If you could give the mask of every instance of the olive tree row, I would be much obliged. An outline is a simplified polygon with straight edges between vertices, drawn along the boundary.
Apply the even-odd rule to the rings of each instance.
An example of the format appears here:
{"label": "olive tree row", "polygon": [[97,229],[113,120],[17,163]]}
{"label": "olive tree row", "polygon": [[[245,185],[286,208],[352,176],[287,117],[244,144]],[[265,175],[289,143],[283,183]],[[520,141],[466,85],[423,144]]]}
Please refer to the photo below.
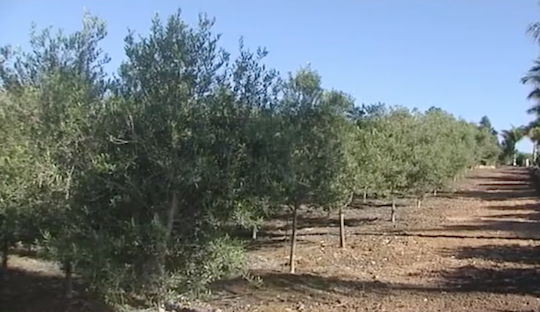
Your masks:
{"label": "olive tree row", "polygon": [[[467,170],[485,161],[488,155],[490,161],[495,161],[498,155],[498,144],[496,138],[478,140],[478,136],[486,136],[484,129],[473,123],[469,123],[437,108],[432,108],[424,113],[402,107],[389,107],[379,104],[375,112],[357,119],[357,139],[358,145],[355,156],[359,163],[360,170],[356,179],[359,183],[357,189],[364,189],[388,197],[392,200],[391,221],[396,222],[395,199],[399,197],[415,197],[419,206],[427,194],[447,189],[453,182]],[[365,190],[363,196],[365,200],[366,194]]]}
{"label": "olive tree row", "polygon": [[[306,206],[340,210],[342,246],[345,246],[343,209],[356,196],[371,193],[385,194],[393,198],[414,195],[420,200],[428,193],[444,188],[451,180],[478,161],[477,128],[436,108],[423,113],[399,107],[371,106],[359,111],[351,97],[341,91],[323,89],[320,76],[311,68],[302,68],[285,78],[264,65],[265,49],[249,51],[240,40],[238,57],[234,59],[219,44],[219,36],[212,33],[213,20],[201,15],[197,28],[185,24],[178,12],[165,20],[155,17],[148,35],[140,36],[130,33],[125,38],[125,58],[113,80],[107,76],[104,67],[110,59],[98,46],[106,36],[105,22],[85,14],[82,30],[69,34],[32,31],[31,50],[26,52],[3,47],[0,68],[0,176],[0,233],[5,272],[8,251],[16,242],[37,243],[45,249],[44,255],[62,263],[66,276],[66,295],[71,296],[71,275],[77,272],[91,288],[114,302],[127,294],[142,294],[150,300],[163,301],[170,292],[200,291],[209,282],[243,268],[242,243],[231,235],[231,229],[238,225],[256,230],[265,216],[284,206],[290,207],[293,222],[289,271],[295,272],[296,226],[298,211]],[[396,220],[394,204],[391,219]]]}
{"label": "olive tree row", "polygon": [[[125,40],[126,58],[114,80],[107,79],[103,67],[110,60],[99,48],[99,42],[107,35],[104,22],[89,15],[84,17],[82,30],[69,35],[32,31],[30,52],[3,48],[1,69],[3,134],[5,149],[2,188],[2,235],[5,260],[9,246],[23,238],[21,230],[32,224],[35,230],[25,242],[37,241],[46,248],[47,256],[63,263],[67,281],[66,294],[71,295],[71,274],[76,271],[97,291],[110,297],[129,291],[162,300],[167,289],[196,291],[203,285],[241,267],[241,245],[228,235],[231,224],[256,225],[256,220],[276,206],[289,205],[295,215],[301,205],[332,206],[348,195],[339,182],[346,156],[341,133],[348,125],[343,121],[352,103],[342,92],[323,90],[317,73],[304,68],[283,82],[276,72],[265,68],[262,61],[266,54],[263,48],[251,53],[240,43],[239,56],[234,60],[218,45],[219,37],[211,34],[212,20],[202,15],[198,27],[192,29],[182,21],[178,12],[164,21],[156,16],[148,36],[139,38],[130,33]],[[21,218],[26,210],[34,212],[35,218]]]}

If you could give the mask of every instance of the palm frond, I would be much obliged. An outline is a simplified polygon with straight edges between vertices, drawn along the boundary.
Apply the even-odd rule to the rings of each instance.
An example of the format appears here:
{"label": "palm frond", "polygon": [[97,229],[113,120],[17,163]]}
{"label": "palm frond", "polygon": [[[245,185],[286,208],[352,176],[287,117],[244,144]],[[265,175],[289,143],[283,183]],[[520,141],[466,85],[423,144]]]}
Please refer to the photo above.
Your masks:
{"label": "palm frond", "polygon": [[540,88],[534,88],[527,96],[527,100],[540,100]]}
{"label": "palm frond", "polygon": [[528,113],[526,114],[534,115],[540,117],[540,103],[538,103],[534,105],[526,111]]}
{"label": "palm frond", "polygon": [[526,33],[533,38],[536,42],[540,43],[540,22],[534,22],[536,23],[531,23],[527,29]]}

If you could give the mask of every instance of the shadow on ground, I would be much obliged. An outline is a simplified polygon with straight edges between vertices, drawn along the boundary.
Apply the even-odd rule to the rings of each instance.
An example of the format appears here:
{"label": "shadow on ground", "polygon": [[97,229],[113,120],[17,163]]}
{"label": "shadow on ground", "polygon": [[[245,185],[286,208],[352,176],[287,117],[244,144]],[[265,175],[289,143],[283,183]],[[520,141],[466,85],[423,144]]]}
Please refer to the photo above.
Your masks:
{"label": "shadow on ground", "polygon": [[[290,236],[281,235],[270,233],[262,233],[261,237],[254,241],[252,241],[246,246],[248,250],[253,250],[269,248],[281,248],[290,245]],[[310,240],[297,237],[297,246],[309,246],[318,245],[318,243]],[[326,233],[315,233],[311,235],[329,235]],[[290,235],[290,231],[288,234]]]}
{"label": "shadow on ground", "polygon": [[[456,233],[465,233],[463,234],[455,234],[453,235],[466,237],[471,236],[471,238],[479,235],[473,234],[476,232],[483,232],[490,231],[494,233],[491,235],[482,235],[497,238],[510,238],[523,239],[540,240],[540,233],[539,231],[540,223],[536,221],[527,222],[516,220],[498,220],[494,219],[486,220],[473,224],[453,225],[443,226],[442,231],[446,231]],[[422,230],[422,232],[428,232],[430,231],[437,232],[441,231],[441,229],[434,229],[430,230]]]}
{"label": "shadow on ground", "polygon": [[[316,228],[339,227],[339,219],[334,217],[320,216],[311,216],[299,215],[297,221],[297,230]],[[353,217],[344,219],[345,226],[350,227],[355,227],[367,224],[375,221],[379,218],[374,217],[370,218],[356,218]],[[264,227],[262,230],[266,232],[271,231],[283,231],[290,230],[291,226],[291,222],[287,222],[290,224],[281,225],[283,226],[269,225]]]}
{"label": "shadow on ground", "polygon": [[509,235],[521,238],[540,239],[540,202],[538,199],[537,183],[533,181],[528,171],[524,170],[519,171],[508,169],[512,174],[504,175],[501,179],[505,178],[512,179],[502,183],[481,183],[480,186],[484,189],[470,192],[457,192],[456,195],[463,197],[476,197],[488,201],[500,201],[530,198],[537,202],[531,203],[527,203],[519,205],[515,203],[507,205],[501,202],[485,208],[488,210],[494,210],[489,214],[467,224],[452,224],[443,226],[437,229],[428,229],[422,231],[448,231],[456,233],[463,232],[481,232],[489,231],[497,234],[504,233],[505,237]]}
{"label": "shadow on ground", "polygon": [[[463,224],[456,224],[444,225],[436,228],[420,229],[412,230],[406,235],[412,235],[422,237],[445,237],[466,238],[520,240],[532,240],[536,241],[540,240],[540,210],[531,210],[534,209],[540,209],[540,205],[535,204],[533,205],[525,205],[519,209],[523,209],[523,212],[509,213],[503,213],[484,217],[471,223]],[[507,210],[505,206],[498,206],[491,208],[502,211]]]}
{"label": "shadow on ground", "polygon": [[492,268],[481,268],[473,266],[466,266],[453,270],[438,272],[444,280],[441,286],[442,290],[449,292],[480,292],[506,294],[527,295],[532,295],[536,296],[540,295],[540,289],[538,286],[540,283],[540,270],[535,268],[506,268],[502,269]]}
{"label": "shadow on ground", "polygon": [[[213,284],[212,288],[217,291],[231,293],[238,295],[246,295],[253,292],[253,295],[263,295],[267,292],[270,293],[277,292],[292,295],[321,296],[325,293],[329,295],[336,294],[350,295],[366,291],[386,293],[391,285],[382,282],[372,281],[362,281],[341,279],[332,277],[326,277],[313,274],[293,274],[273,272],[260,273],[254,271],[251,275],[260,277],[263,285],[257,286],[252,285],[244,279],[238,278],[230,280],[220,281]],[[398,286],[400,288],[406,286]]]}
{"label": "shadow on ground", "polygon": [[[480,259],[495,262],[500,264],[486,267],[467,265],[446,270],[437,270],[418,274],[431,276],[435,282],[432,286],[427,286],[398,283],[388,283],[375,280],[353,280],[309,274],[290,274],[275,272],[253,272],[253,276],[260,276],[263,282],[261,286],[256,287],[241,279],[230,280],[217,282],[212,286],[215,290],[233,293],[237,295],[275,298],[276,294],[293,295],[301,295],[307,298],[317,298],[335,295],[358,296],[369,293],[386,297],[403,293],[438,296],[442,293],[486,293],[540,296],[540,267],[540,247],[526,246],[511,243],[506,245],[485,245],[477,247],[464,247],[460,249],[445,250],[442,254],[452,255],[459,259]],[[522,206],[506,206],[498,204],[488,208],[502,213],[484,218],[473,224],[443,226],[432,231],[444,232],[429,234],[429,230],[422,230],[423,233],[349,233],[349,235],[382,235],[403,236],[469,238],[520,240],[526,239],[539,240],[540,204],[526,204]],[[458,192],[455,196],[480,198],[489,201],[531,197],[537,198],[537,193],[533,190],[527,171],[510,168],[504,170],[503,176],[480,176],[474,178],[495,181],[494,183],[484,183],[477,192]],[[493,236],[475,237],[473,233],[461,233],[459,232],[493,232]],[[500,232],[512,233],[514,237],[504,237],[495,235]]]}
{"label": "shadow on ground", "polygon": [[[66,311],[77,312],[81,311],[90,312],[113,312],[112,308],[103,302],[89,296],[85,296],[71,300],[64,299],[63,294],[63,279],[56,276],[51,276],[37,272],[29,272],[11,268],[8,272],[8,279],[0,283],[0,311],[19,312],[62,312]],[[77,289],[76,290],[81,291],[84,289]]]}
{"label": "shadow on ground", "polygon": [[498,235],[502,233],[505,236],[512,236],[518,238],[535,240],[540,239],[540,203],[534,203],[518,205],[495,205],[485,208],[499,213],[485,216],[469,224],[455,224],[445,225],[437,229],[432,229],[422,230],[423,232],[438,231],[444,230],[456,233],[465,232],[492,232]]}
{"label": "shadow on ground", "polygon": [[523,264],[540,264],[540,246],[525,246],[514,244],[512,245],[486,245],[478,247],[465,247],[454,250],[447,250],[443,252],[454,256],[459,259],[480,259],[502,263],[507,262]]}
{"label": "shadow on ground", "polygon": [[505,168],[500,168],[496,170],[480,170],[475,172],[475,173],[468,176],[469,179],[478,180],[483,180],[499,182],[512,182],[516,181],[516,178],[526,179],[525,180],[529,179],[529,172],[526,170],[522,170],[525,168],[519,167],[515,168],[511,167]]}
{"label": "shadow on ground", "polygon": [[528,186],[521,185],[509,186],[499,186],[494,184],[493,185],[484,187],[484,190],[467,191],[458,191],[451,193],[444,193],[439,196],[451,199],[465,198],[476,199],[480,199],[486,201],[500,201],[520,199],[533,198],[537,198],[537,193]]}
{"label": "shadow on ground", "polygon": [[388,283],[370,280],[366,281],[350,280],[331,277],[327,277],[311,274],[291,274],[271,272],[253,275],[262,278],[262,285],[257,287],[242,279],[237,279],[217,282],[211,286],[216,291],[241,295],[248,295],[263,296],[267,293],[270,297],[273,293],[285,293],[289,295],[317,296],[334,295],[356,296],[365,293],[379,294],[383,296],[394,295],[406,292],[438,294],[442,292],[451,293],[475,292],[522,295],[540,295],[540,290],[538,286],[540,282],[540,270],[534,269],[500,269],[480,268],[472,266],[465,266],[453,270],[432,272],[428,273],[437,277],[440,281],[437,286],[426,286],[398,283]]}
{"label": "shadow on ground", "polygon": [[536,198],[537,194],[530,173],[522,168],[507,168],[502,170],[498,170],[497,173],[483,172],[477,174],[469,177],[470,179],[490,182],[481,182],[476,185],[481,188],[477,190],[461,190],[451,193],[444,193],[440,194],[441,197],[452,198],[464,198],[479,199],[489,201],[501,201],[522,198]]}
{"label": "shadow on ground", "polygon": [[494,205],[487,208],[488,209],[492,210],[507,211],[529,211],[530,214],[533,214],[535,212],[540,212],[540,201],[537,203],[531,203],[516,205]]}

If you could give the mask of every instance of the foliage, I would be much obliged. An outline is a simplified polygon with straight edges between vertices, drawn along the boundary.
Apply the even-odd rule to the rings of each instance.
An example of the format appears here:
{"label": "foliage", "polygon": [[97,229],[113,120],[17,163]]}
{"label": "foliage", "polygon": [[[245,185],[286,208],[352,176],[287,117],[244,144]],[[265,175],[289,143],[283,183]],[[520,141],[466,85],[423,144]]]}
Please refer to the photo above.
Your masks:
{"label": "foliage", "polygon": [[531,161],[532,159],[532,154],[528,153],[526,153],[518,152],[516,156],[516,164],[519,166],[525,166],[527,165],[527,161]]}
{"label": "foliage", "polygon": [[[527,110],[527,113],[534,116],[534,120],[529,125],[525,126],[529,136],[533,142],[534,148],[533,154],[536,154],[537,140],[535,135],[531,135],[530,130],[539,126],[540,124],[540,57],[533,61],[533,64],[527,72],[521,79],[521,83],[527,85],[531,86],[532,90],[527,94],[527,100],[532,100],[534,103],[532,107]],[[527,30],[527,34],[533,38],[535,42],[539,43],[540,35],[540,23],[536,22],[530,24]]]}
{"label": "foliage", "polygon": [[[39,243],[46,248],[49,257],[64,264],[67,277],[73,267],[92,289],[112,301],[122,301],[127,294],[144,295],[148,300],[164,301],[170,293],[200,293],[208,283],[225,276],[242,273],[244,268],[243,243],[232,235],[234,227],[257,228],[265,218],[284,206],[292,208],[294,221],[298,209],[307,206],[324,209],[340,209],[356,195],[367,193],[394,198],[413,196],[421,200],[430,192],[446,188],[467,169],[481,163],[492,163],[498,154],[496,135],[486,116],[479,126],[456,118],[440,109],[432,108],[425,112],[381,104],[356,106],[352,97],[338,90],[325,89],[317,72],[307,66],[284,78],[264,65],[266,49],[248,50],[240,39],[238,58],[234,59],[219,44],[219,36],[212,33],[213,20],[201,14],[197,27],[186,25],[178,12],[163,20],[156,15],[148,35],[140,36],[130,33],[125,38],[125,59],[113,80],[106,76],[104,67],[110,59],[99,47],[106,34],[105,22],[85,13],[82,29],[71,34],[32,31],[30,38],[31,50],[26,52],[5,47],[0,51],[0,239],[7,248],[18,241]],[[508,138],[504,146],[512,151],[518,132],[503,132]]]}
{"label": "foliage", "polygon": [[524,137],[526,133],[524,127],[516,127],[512,126],[512,128],[507,130],[503,130],[501,133],[503,140],[501,145],[502,149],[501,157],[505,163],[512,162],[515,166],[517,152],[516,147],[517,143]]}
{"label": "foliage", "polygon": [[476,145],[478,149],[478,162],[483,165],[494,165],[497,161],[501,152],[501,148],[498,141],[498,132],[493,128],[489,119],[486,115],[480,120],[477,133],[475,137],[476,141]]}

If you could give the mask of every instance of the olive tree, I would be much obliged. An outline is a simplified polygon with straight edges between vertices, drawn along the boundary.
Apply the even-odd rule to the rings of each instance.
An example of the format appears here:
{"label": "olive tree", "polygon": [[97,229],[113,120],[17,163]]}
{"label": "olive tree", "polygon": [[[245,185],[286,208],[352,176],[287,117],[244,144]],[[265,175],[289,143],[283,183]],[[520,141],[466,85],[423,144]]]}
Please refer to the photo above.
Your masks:
{"label": "olive tree", "polygon": [[219,47],[219,37],[211,32],[214,21],[201,14],[198,26],[193,28],[183,22],[179,11],[164,21],[157,15],[153,20],[150,34],[138,38],[131,32],[125,39],[126,60],[122,64],[110,98],[106,100],[101,135],[102,144],[88,171],[83,200],[92,210],[88,219],[94,233],[94,248],[107,248],[101,253],[88,254],[88,263],[100,263],[93,268],[107,266],[110,273],[99,277],[106,284],[111,284],[115,278],[122,289],[132,288],[161,301],[167,289],[197,292],[204,284],[241,267],[241,246],[227,235],[228,225],[260,215],[267,200],[275,197],[273,188],[263,189],[274,184],[263,179],[275,175],[265,152],[273,129],[269,123],[273,121],[279,83],[276,72],[266,69],[261,63],[267,52],[261,49],[253,53],[240,46],[240,56],[232,62],[228,53]]}
{"label": "olive tree", "polygon": [[51,27],[39,32],[33,27],[30,39],[31,52],[13,51],[8,55],[9,65],[4,66],[1,73],[4,87],[7,93],[17,96],[35,90],[35,109],[30,138],[35,150],[39,167],[33,167],[39,174],[39,197],[43,211],[48,216],[47,221],[40,225],[42,231],[52,233],[47,242],[52,251],[62,259],[66,273],[66,295],[71,297],[71,275],[73,262],[76,258],[74,246],[78,244],[79,229],[75,210],[82,207],[74,200],[77,177],[81,175],[87,155],[92,147],[92,126],[91,122],[105,92],[106,81],[102,66],[109,60],[99,49],[99,42],[106,36],[105,23],[86,13],[83,20],[83,29],[67,36],[61,32],[55,35],[51,35]]}
{"label": "olive tree", "polygon": [[29,121],[33,119],[35,111],[35,93],[30,90],[15,95],[4,90],[0,92],[0,239],[2,258],[2,265],[0,271],[0,277],[7,278],[8,259],[9,249],[17,242],[22,241],[26,243],[31,243],[38,237],[35,228],[30,221],[33,217],[37,217],[33,212],[35,183],[37,177],[35,169],[36,165],[35,161],[36,151],[30,139],[30,127],[23,126]]}
{"label": "olive tree", "polygon": [[383,176],[381,174],[384,165],[382,158],[384,155],[385,133],[377,130],[378,124],[382,122],[388,112],[387,107],[383,104],[379,103],[374,105],[363,105],[362,113],[355,121],[356,127],[354,141],[355,148],[354,153],[356,161],[357,174],[356,185],[357,189],[362,192],[363,203],[367,203],[367,198],[368,192],[377,193],[384,193],[385,189]]}
{"label": "olive tree", "polygon": [[295,273],[295,257],[297,230],[297,220],[298,210],[304,205],[320,207],[328,207],[334,205],[347,196],[348,191],[339,184],[343,171],[347,164],[347,154],[344,146],[346,138],[342,137],[343,124],[350,106],[350,101],[344,100],[341,94],[335,93],[328,93],[321,87],[321,77],[309,68],[302,68],[295,74],[290,76],[285,85],[283,96],[279,107],[280,131],[276,134],[279,138],[277,143],[281,150],[278,166],[283,203],[291,208],[292,214],[292,223],[291,246],[289,264],[291,273]]}
{"label": "olive tree", "polygon": [[414,144],[415,134],[415,127],[417,124],[417,116],[405,108],[399,107],[392,107],[384,118],[379,118],[376,123],[373,131],[377,131],[385,138],[381,144],[380,156],[381,168],[380,173],[383,179],[383,193],[388,194],[391,198],[392,202],[391,207],[391,215],[390,219],[393,224],[396,220],[396,198],[407,193],[409,189],[407,177],[412,169],[413,164],[411,162]]}

